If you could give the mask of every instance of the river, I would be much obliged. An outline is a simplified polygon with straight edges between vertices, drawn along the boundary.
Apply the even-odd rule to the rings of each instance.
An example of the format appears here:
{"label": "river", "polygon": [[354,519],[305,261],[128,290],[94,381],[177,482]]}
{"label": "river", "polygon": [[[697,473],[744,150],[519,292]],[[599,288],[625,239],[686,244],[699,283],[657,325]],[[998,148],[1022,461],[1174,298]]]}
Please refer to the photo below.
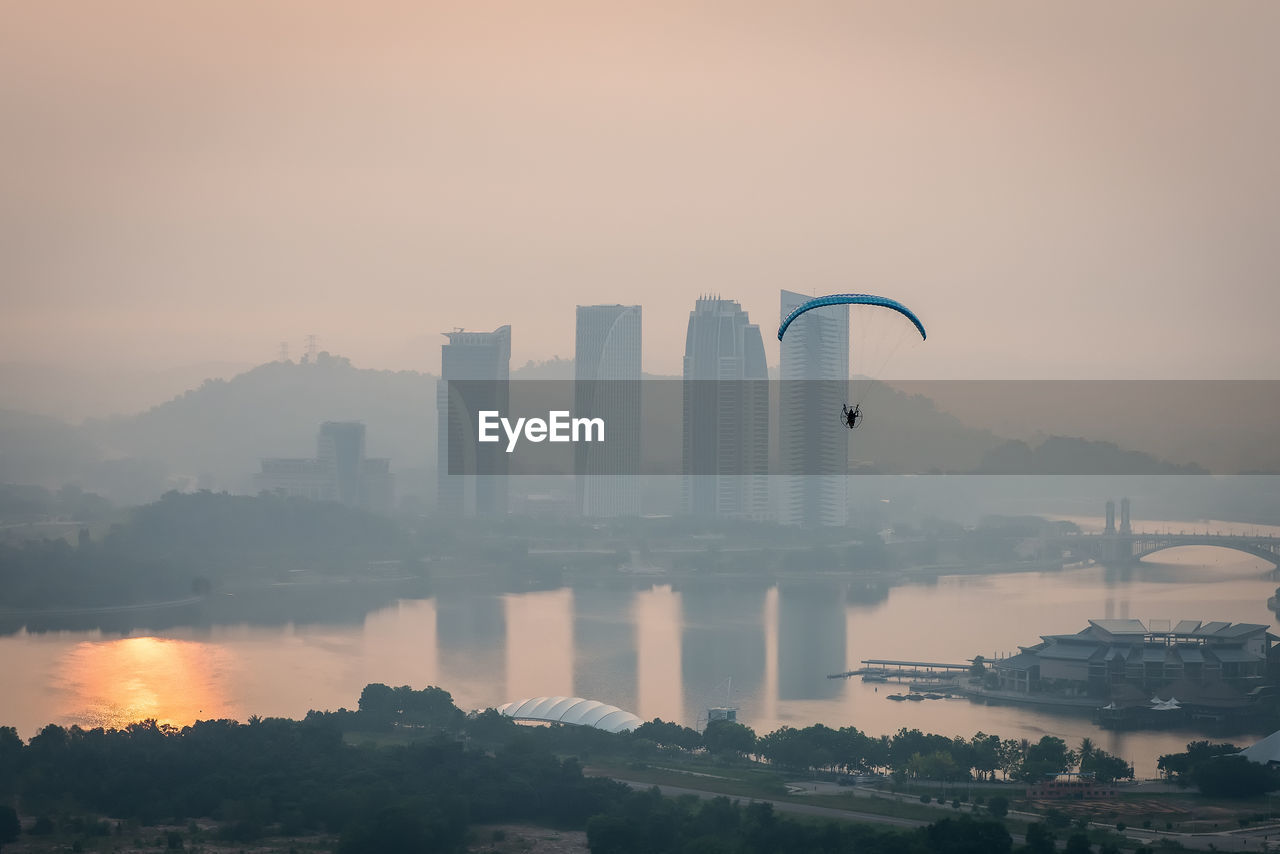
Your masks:
{"label": "river", "polygon": [[[354,619],[273,625],[227,624],[110,634],[99,631],[16,632],[0,638],[5,688],[0,697],[0,720],[28,738],[46,723],[117,726],[146,717],[181,726],[197,719],[303,715],[308,709],[354,708],[365,683],[440,685],[466,710],[538,695],[577,695],[601,700],[638,713],[695,726],[710,706],[736,705],[740,720],[762,734],[783,725],[853,725],[871,734],[891,733],[904,726],[966,738],[977,731],[1033,740],[1050,733],[1075,746],[1086,735],[1104,749],[1134,762],[1139,777],[1156,775],[1156,758],[1202,736],[1193,731],[1113,732],[1098,729],[1086,718],[1019,706],[986,706],[959,699],[906,703],[885,700],[894,687],[826,677],[873,658],[960,662],[978,654],[993,658],[1038,641],[1038,635],[1079,631],[1090,618],[1193,619],[1275,624],[1265,602],[1277,586],[1265,562],[1227,550],[1190,547],[1155,555],[1129,570],[1088,567],[1047,572],[944,576],[931,583],[868,588],[847,581],[676,583],[629,579],[536,592],[500,593],[471,588],[439,589],[429,598],[403,599]],[[1254,733],[1214,733],[1247,745]]]}

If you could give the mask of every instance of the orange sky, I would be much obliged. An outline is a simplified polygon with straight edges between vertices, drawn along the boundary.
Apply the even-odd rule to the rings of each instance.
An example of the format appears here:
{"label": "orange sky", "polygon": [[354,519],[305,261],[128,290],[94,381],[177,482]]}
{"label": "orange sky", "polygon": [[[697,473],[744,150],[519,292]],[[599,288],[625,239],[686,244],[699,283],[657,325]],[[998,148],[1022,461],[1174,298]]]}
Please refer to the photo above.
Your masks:
{"label": "orange sky", "polygon": [[0,289],[0,360],[161,367],[206,360],[269,361],[286,339],[297,354],[307,333],[362,366],[438,370],[440,330],[513,325],[513,363],[571,353],[576,303],[643,303],[646,370],[678,372],[688,311],[702,291],[739,299],[764,330],[772,362],[779,290],[884,292],[914,306],[930,329],[930,341],[897,363],[898,374],[925,377],[1278,377],[1274,318],[1280,315],[1279,6],[1271,2],[823,2],[469,3],[21,2],[0,1]]}

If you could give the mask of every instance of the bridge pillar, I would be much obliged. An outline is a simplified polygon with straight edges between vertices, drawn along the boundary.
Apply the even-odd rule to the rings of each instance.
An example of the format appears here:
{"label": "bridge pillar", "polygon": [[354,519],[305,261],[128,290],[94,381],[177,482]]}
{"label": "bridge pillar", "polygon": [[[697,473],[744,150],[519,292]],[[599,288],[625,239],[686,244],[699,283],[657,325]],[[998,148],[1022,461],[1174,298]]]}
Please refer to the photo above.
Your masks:
{"label": "bridge pillar", "polygon": [[1112,534],[1116,533],[1115,520],[1115,504],[1113,500],[1108,499],[1106,503],[1106,523],[1104,531],[1105,534]]}
{"label": "bridge pillar", "polygon": [[1130,499],[1124,496],[1121,500],[1120,534],[1128,535],[1132,533],[1130,518]]}

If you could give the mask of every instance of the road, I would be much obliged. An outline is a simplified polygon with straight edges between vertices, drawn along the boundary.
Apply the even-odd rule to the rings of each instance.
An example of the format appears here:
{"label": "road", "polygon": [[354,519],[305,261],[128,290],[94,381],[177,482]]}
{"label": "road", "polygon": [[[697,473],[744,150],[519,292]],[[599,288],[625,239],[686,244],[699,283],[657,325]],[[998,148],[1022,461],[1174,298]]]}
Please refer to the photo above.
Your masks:
{"label": "road", "polygon": [[841,820],[883,824],[906,828],[925,827],[929,822],[920,820],[901,818],[786,801],[768,799],[750,798],[682,787],[644,783],[616,778],[611,778],[636,789],[650,789],[656,785],[660,792],[665,796],[675,797],[685,795],[694,795],[703,799],[711,799],[721,797],[752,803],[768,803],[777,811]]}
{"label": "road", "polygon": [[[767,803],[780,812],[812,816],[837,820],[871,823],[909,829],[925,826],[930,822],[780,800],[743,797],[698,789],[638,782],[614,777],[616,781],[637,789],[657,788],[665,796],[674,797],[691,794],[705,800],[722,797],[749,803]],[[1280,852],[1280,824],[1243,831],[1202,834],[1182,834],[1143,830],[1139,828],[1127,828],[1124,833],[1129,838],[1147,845],[1156,843],[1162,838],[1171,838],[1191,850],[1260,852],[1269,851]],[[822,791],[828,787],[835,792],[848,792],[849,788],[815,782],[802,785],[814,787],[813,791]],[[1036,821],[1037,815],[1018,813],[1017,818]],[[1058,849],[1064,848],[1066,832],[1059,832]],[[1025,837],[1013,835],[1015,845],[1025,844]],[[939,819],[945,817],[943,809],[939,809]],[[1108,827],[1099,824],[1095,827]]]}

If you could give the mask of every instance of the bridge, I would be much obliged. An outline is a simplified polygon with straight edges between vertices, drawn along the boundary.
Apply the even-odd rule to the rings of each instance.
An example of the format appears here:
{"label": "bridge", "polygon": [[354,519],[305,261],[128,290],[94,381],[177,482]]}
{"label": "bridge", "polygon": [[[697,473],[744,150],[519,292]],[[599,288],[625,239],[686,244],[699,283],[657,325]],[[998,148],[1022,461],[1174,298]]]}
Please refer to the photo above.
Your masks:
{"label": "bridge", "polygon": [[1053,545],[1069,551],[1075,556],[1090,558],[1100,563],[1111,565],[1133,564],[1147,556],[1164,550],[1186,546],[1211,546],[1235,550],[1265,560],[1280,570],[1280,537],[1272,536],[1222,534],[1206,530],[1202,532],[1133,532],[1129,516],[1129,500],[1122,499],[1120,525],[1115,524],[1114,502],[1107,501],[1107,523],[1103,533],[1066,535],[1052,539]]}

